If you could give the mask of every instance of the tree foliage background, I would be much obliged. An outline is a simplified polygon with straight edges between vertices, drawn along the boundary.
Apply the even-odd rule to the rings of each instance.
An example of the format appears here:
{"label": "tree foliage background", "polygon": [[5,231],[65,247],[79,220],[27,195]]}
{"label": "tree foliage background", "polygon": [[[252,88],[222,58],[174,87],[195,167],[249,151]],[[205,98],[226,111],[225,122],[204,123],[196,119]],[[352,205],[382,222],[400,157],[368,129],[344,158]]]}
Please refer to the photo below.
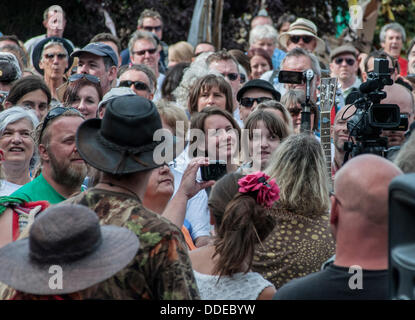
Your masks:
{"label": "tree foliage background", "polygon": [[[95,34],[110,31],[105,25],[105,18],[98,8],[104,8],[114,21],[118,36],[122,41],[123,47],[127,46],[129,36],[135,31],[139,14],[146,8],[153,8],[161,13],[164,21],[163,40],[169,44],[187,39],[196,0],[73,0],[69,1],[55,0],[16,0],[12,1],[0,1],[0,11],[2,15],[0,22],[0,31],[4,34],[15,34],[23,41],[45,32],[42,23],[43,11],[52,4],[60,4],[67,13],[67,25],[64,36],[72,40],[74,44],[81,47],[88,43]],[[348,3],[344,0],[266,0],[267,12],[276,21],[284,13],[292,13],[298,16],[306,17],[315,22],[319,29],[319,36],[334,36],[336,28],[336,16],[343,16],[348,10]],[[228,48],[247,49],[248,34],[250,21],[258,12],[261,6],[261,0],[242,1],[238,0],[224,0],[222,32],[222,46]],[[384,23],[396,21],[402,24],[408,33],[408,43],[415,34],[415,0],[382,0],[374,42],[378,48],[378,36],[380,28]]]}

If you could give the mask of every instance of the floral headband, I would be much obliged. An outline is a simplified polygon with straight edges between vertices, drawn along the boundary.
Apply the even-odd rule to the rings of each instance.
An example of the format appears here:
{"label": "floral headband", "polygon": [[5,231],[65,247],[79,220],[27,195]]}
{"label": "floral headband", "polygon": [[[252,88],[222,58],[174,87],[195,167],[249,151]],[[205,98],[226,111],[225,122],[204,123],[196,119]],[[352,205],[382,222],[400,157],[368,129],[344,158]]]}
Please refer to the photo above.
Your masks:
{"label": "floral headband", "polygon": [[238,185],[241,187],[237,190],[241,193],[247,193],[252,192],[257,193],[256,200],[257,203],[266,207],[269,208],[273,205],[273,203],[279,199],[280,190],[274,179],[273,179],[268,182],[267,181],[270,177],[262,172],[255,172],[257,173],[250,174],[238,180]]}

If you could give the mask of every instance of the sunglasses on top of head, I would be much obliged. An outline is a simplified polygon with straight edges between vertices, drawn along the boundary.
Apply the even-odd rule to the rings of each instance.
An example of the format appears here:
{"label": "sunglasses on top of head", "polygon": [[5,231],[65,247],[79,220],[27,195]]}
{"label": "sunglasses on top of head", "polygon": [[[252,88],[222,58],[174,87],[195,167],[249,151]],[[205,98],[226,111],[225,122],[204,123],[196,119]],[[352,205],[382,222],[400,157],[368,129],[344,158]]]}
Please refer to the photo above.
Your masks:
{"label": "sunglasses on top of head", "polygon": [[98,84],[100,83],[100,79],[97,77],[96,76],[84,73],[80,73],[78,74],[74,74],[70,76],[68,80],[69,82],[73,82],[81,79],[85,79],[93,83]]}

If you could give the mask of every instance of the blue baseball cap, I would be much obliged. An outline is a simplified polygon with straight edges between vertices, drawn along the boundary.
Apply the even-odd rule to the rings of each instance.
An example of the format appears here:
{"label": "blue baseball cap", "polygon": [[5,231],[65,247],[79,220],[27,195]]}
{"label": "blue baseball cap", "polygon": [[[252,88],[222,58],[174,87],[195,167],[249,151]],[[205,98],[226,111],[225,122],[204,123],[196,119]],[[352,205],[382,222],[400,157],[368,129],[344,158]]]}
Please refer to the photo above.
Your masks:
{"label": "blue baseball cap", "polygon": [[87,44],[84,48],[74,51],[71,55],[71,57],[78,57],[83,53],[90,53],[99,56],[103,57],[107,56],[110,57],[113,62],[115,66],[118,66],[118,58],[116,54],[113,49],[109,46],[103,43],[97,42]]}

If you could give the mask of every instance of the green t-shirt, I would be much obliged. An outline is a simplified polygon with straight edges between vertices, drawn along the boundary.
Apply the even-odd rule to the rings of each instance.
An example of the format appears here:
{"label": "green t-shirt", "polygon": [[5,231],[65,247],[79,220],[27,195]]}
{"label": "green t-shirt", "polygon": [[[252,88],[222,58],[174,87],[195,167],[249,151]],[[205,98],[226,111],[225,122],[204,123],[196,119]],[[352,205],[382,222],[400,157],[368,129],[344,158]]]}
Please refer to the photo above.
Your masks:
{"label": "green t-shirt", "polygon": [[66,199],[55,190],[45,179],[41,173],[40,175],[30,182],[24,185],[9,196],[13,197],[17,197],[28,202],[38,201],[43,200],[47,201],[51,204],[56,204],[61,202]]}

